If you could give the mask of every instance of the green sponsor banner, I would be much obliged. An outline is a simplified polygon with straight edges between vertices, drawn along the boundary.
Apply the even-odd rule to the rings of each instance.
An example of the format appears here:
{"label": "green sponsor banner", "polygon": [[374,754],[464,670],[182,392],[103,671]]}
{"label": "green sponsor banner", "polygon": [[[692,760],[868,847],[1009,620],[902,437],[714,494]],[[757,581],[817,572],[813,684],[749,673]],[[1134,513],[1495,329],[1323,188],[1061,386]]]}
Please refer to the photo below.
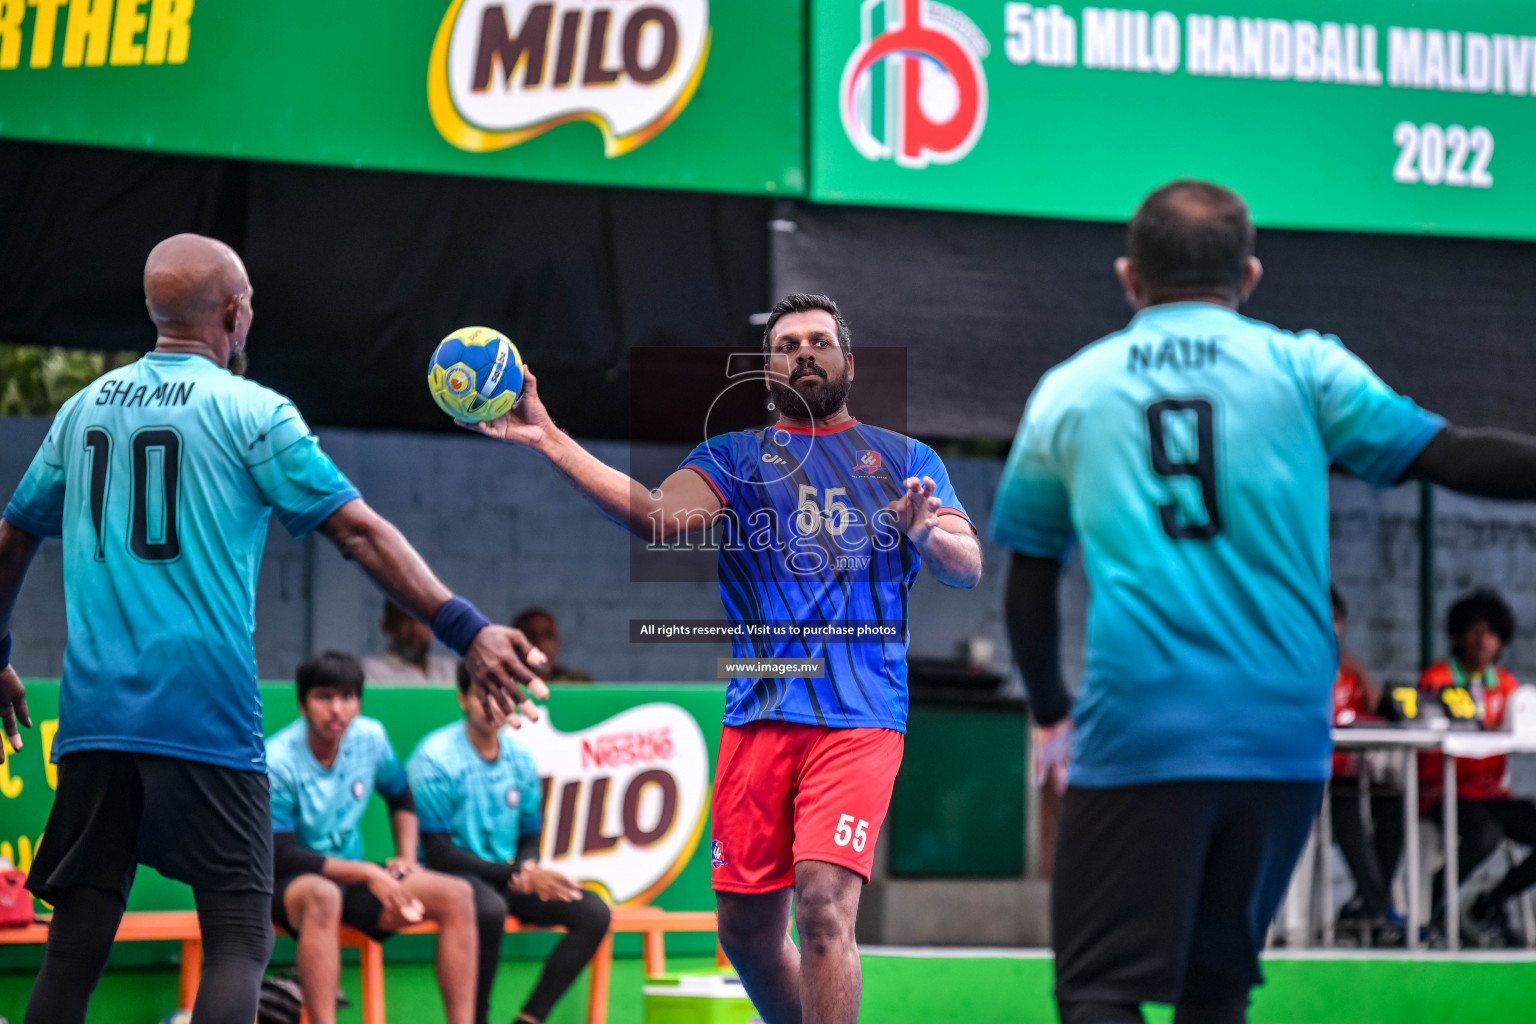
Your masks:
{"label": "green sponsor banner", "polygon": [[1147,191],[1173,178],[1193,175],[1226,183],[1246,195],[1258,223],[1269,226],[1536,238],[1536,5],[1508,0],[1433,0],[1408,5],[1380,0],[1256,0],[1235,4],[1133,9],[979,0],[816,0],[812,16],[812,197],[821,200],[1089,219],[1125,220]]}
{"label": "green sponsor banner", "polygon": [[[543,725],[523,728],[548,785],[543,862],[605,893],[614,902],[642,903],[674,910],[714,909],[707,828],[708,800],[724,705],[723,685],[555,686]],[[26,870],[43,833],[56,786],[56,769],[46,761],[57,727],[59,684],[30,681],[26,690],[35,728],[23,732],[24,747],[0,765],[0,854]],[[382,721],[402,761],[428,732],[461,717],[454,689],[381,686],[366,690],[362,713]],[[129,898],[129,910],[193,909],[191,889],[141,867]],[[379,862],[394,852],[384,803],[372,796],[362,825],[366,857]],[[292,683],[263,683],[264,729],[270,734],[298,717]]]}
{"label": "green sponsor banner", "polygon": [[802,125],[803,12],[799,0],[643,0],[380,0],[365,5],[286,0],[6,0],[0,3],[0,136],[216,156],[600,184],[797,195],[804,192]]}

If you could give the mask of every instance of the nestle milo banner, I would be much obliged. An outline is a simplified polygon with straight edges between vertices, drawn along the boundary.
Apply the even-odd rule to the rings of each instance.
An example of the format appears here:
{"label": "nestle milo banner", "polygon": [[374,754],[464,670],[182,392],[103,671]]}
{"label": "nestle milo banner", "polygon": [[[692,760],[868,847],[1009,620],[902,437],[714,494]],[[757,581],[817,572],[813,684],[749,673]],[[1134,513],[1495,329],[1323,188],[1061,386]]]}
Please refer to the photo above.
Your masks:
{"label": "nestle milo banner", "polygon": [[813,199],[1109,220],[1125,219],[1148,189],[1178,176],[1204,176],[1240,189],[1263,225],[1536,238],[1536,5],[1522,0],[1246,0],[1143,9],[983,0],[817,0],[812,9]]}
{"label": "nestle milo banner", "polygon": [[594,183],[796,195],[804,190],[802,130],[803,16],[799,0],[379,0],[366,4],[278,0],[6,0],[0,3],[0,136],[271,160]]}
{"label": "nestle milo banner", "polygon": [[[653,904],[668,909],[713,909],[708,844],[704,842],[724,687],[696,685],[556,686],[542,722],[527,725],[517,734],[533,754],[545,785],[542,862],[603,893],[613,903]],[[24,732],[24,748],[0,765],[0,855],[27,869],[45,826],[57,779],[47,757],[57,727],[58,685],[29,681],[27,695],[36,727]],[[452,688],[374,687],[365,690],[362,713],[380,719],[403,760],[432,729],[461,717]],[[191,890],[141,867],[128,904],[131,910],[192,909]],[[269,734],[298,717],[291,684],[263,684],[265,728]],[[380,861],[394,852],[384,804],[372,800],[363,828],[367,857]]]}

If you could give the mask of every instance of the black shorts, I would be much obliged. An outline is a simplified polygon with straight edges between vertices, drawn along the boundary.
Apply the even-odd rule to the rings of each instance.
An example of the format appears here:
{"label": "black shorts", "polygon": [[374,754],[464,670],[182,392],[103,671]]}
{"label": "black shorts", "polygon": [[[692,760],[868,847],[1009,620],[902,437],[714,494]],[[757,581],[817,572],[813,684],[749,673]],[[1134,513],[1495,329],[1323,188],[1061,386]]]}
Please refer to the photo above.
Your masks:
{"label": "black shorts", "polygon": [[110,750],[86,750],[63,755],[58,762],[58,786],[41,843],[31,866],[27,887],[40,898],[53,904],[62,890],[85,886],[120,892],[126,901],[138,864],[146,864],[167,877],[208,892],[272,892],[273,856],[268,779],[266,774],[160,755]]}
{"label": "black shorts", "polygon": [[[366,883],[336,883],[342,894],[341,922],[377,941],[383,941],[393,936],[394,932],[379,929],[379,923],[384,907]],[[296,938],[300,930],[289,920],[284,902],[286,890],[297,879],[306,876],[302,873],[278,879],[274,888],[272,904],[272,922]]]}
{"label": "black shorts", "polygon": [[1063,807],[1051,894],[1058,1003],[1129,1004],[1145,1002],[1211,1004],[1244,998],[1263,979],[1257,958],[1321,804],[1322,783],[1244,780],[1186,780],[1124,787],[1069,789]]}

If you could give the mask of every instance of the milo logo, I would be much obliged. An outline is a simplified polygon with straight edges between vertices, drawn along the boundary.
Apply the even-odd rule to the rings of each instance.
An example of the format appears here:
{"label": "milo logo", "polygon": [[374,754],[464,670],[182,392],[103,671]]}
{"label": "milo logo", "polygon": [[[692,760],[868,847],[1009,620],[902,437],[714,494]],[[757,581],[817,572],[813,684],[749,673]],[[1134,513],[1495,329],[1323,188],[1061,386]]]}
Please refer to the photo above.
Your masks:
{"label": "milo logo", "polygon": [[601,131],[607,157],[625,154],[655,137],[685,108],[695,92],[707,59],[710,37],[707,0],[454,0],[440,25],[431,55],[428,86],[429,106],[435,125],[447,141],[464,150],[483,152],[513,147],[563,123],[587,120]]}

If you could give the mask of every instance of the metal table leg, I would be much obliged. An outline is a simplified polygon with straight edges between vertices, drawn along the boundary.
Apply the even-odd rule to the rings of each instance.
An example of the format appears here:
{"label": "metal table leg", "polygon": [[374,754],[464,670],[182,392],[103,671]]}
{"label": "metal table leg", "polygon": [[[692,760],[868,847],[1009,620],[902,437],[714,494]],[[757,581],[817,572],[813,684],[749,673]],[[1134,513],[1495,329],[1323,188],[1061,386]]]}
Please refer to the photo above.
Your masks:
{"label": "metal table leg", "polygon": [[1460,904],[1459,899],[1459,859],[1458,804],[1456,769],[1456,758],[1448,754],[1443,757],[1444,770],[1443,828],[1445,835],[1445,915],[1447,942],[1447,949],[1454,952],[1459,949]]}
{"label": "metal table leg", "polygon": [[1316,887],[1318,895],[1318,909],[1321,928],[1321,945],[1325,948],[1333,948],[1335,933],[1331,879],[1331,856],[1332,842],[1331,819],[1331,782],[1324,782],[1322,807],[1318,824],[1318,853]]}
{"label": "metal table leg", "polygon": [[[1362,750],[1357,762],[1357,794],[1355,812],[1365,827],[1364,832],[1367,841],[1373,850],[1376,825],[1371,809],[1370,767]],[[1360,930],[1360,944],[1362,948],[1370,948],[1373,944],[1374,928],[1368,924]],[[1386,879],[1390,899],[1391,879]]]}
{"label": "metal table leg", "polygon": [[1404,798],[1404,832],[1405,840],[1407,896],[1407,947],[1411,950],[1420,949],[1420,929],[1422,921],[1421,900],[1421,873],[1418,812],[1419,792],[1418,760],[1416,752],[1409,750],[1406,755]]}

